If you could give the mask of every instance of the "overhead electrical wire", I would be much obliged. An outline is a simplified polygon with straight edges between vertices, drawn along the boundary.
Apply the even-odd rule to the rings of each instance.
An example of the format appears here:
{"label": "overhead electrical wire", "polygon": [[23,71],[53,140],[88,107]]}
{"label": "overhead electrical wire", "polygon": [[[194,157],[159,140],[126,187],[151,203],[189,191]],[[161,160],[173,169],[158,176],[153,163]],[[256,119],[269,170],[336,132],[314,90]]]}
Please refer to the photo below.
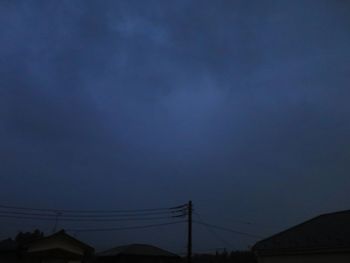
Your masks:
{"label": "overhead electrical wire", "polygon": [[35,220],[50,221],[55,221],[60,220],[58,221],[75,222],[115,222],[140,221],[168,219],[172,219],[172,217],[154,217],[134,218],[126,218],[106,219],[96,219],[92,218],[78,219],[67,218],[61,217],[59,216],[55,218],[51,217],[26,216],[6,215],[1,215],[0,213],[0,218],[4,218],[25,219]]}
{"label": "overhead electrical wire", "polygon": [[63,210],[52,209],[32,208],[26,207],[14,206],[0,205],[0,218],[28,219],[31,220],[56,221],[85,222],[110,222],[135,221],[169,219],[179,218],[185,216],[186,210],[186,205],[182,205],[166,208],[122,210],[73,210],[61,209]]}
{"label": "overhead electrical wire", "polygon": [[[218,240],[227,246],[232,248],[233,246],[230,242],[223,238],[218,234],[210,227],[205,225],[203,225],[208,231],[213,236]],[[193,213],[198,217],[200,221],[198,221],[203,223],[201,216],[196,212]]]}
{"label": "overhead electrical wire", "polygon": [[67,213],[81,213],[85,214],[86,213],[95,214],[104,213],[108,214],[129,213],[136,213],[162,211],[171,211],[184,209],[187,205],[182,205],[165,208],[165,207],[161,208],[143,209],[136,209],[114,210],[85,210],[63,209],[57,209],[37,208],[17,206],[0,205],[0,209],[2,208],[6,209],[19,210],[36,211],[47,212],[58,213],[56,212]]}
{"label": "overhead electrical wire", "polygon": [[202,225],[213,228],[224,231],[230,232],[236,234],[247,236],[253,238],[262,238],[262,236],[257,235],[245,232],[234,230],[229,228],[216,225],[207,223],[205,222],[194,220],[192,221],[197,224]]}
{"label": "overhead electrical wire", "polygon": [[133,226],[127,227],[109,228],[99,228],[73,229],[67,229],[65,230],[78,233],[81,232],[95,232],[114,231],[128,230],[139,229],[152,228],[156,227],[172,225],[179,224],[187,222],[186,220],[181,220],[183,221],[178,221],[165,223],[153,224],[147,225]]}
{"label": "overhead electrical wire", "polygon": [[0,209],[0,216],[1,214],[14,215],[35,216],[55,217],[60,216],[62,219],[63,217],[70,218],[111,218],[130,217],[151,216],[161,215],[178,216],[183,214],[183,211],[174,211],[170,213],[168,212],[153,212],[138,214],[116,214],[118,215],[112,214],[83,214],[83,215],[60,213],[62,212],[52,213],[42,213],[44,212],[38,213],[27,212],[15,211],[5,211]]}
{"label": "overhead electrical wire", "polygon": [[15,206],[0,205],[0,218],[8,218],[24,220],[47,221],[55,222],[54,230],[55,228],[56,230],[58,222],[77,222],[81,223],[86,222],[104,223],[123,222],[127,223],[137,221],[152,221],[156,223],[152,224],[118,227],[109,227],[101,228],[97,225],[93,228],[66,229],[67,230],[75,233],[82,232],[118,231],[125,230],[142,229],[159,227],[178,224],[186,222],[185,220],[177,221],[180,217],[186,217],[187,205],[182,205],[166,208],[140,209],[114,210],[86,210],[48,209],[27,207]]}
{"label": "overhead electrical wire", "polygon": [[[143,229],[174,225],[188,222],[187,220],[175,221],[174,220],[188,215],[188,206],[187,204],[165,208],[139,209],[111,210],[84,210],[62,209],[52,209],[2,205],[1,205],[0,203],[0,218],[24,219],[29,220],[54,221],[56,227],[58,222],[98,222],[102,223],[144,221],[150,221],[167,220],[160,223],[151,224],[120,227],[111,227],[79,228],[65,229],[68,231],[76,233],[85,232],[96,232],[119,231],[126,230]],[[236,234],[247,236],[253,238],[261,238],[261,236],[236,230],[221,226],[204,222],[201,218],[198,213],[194,213],[198,216],[199,220],[193,220],[193,223],[204,226],[218,239],[226,245],[232,247],[232,244],[218,235],[213,229],[230,232]]]}

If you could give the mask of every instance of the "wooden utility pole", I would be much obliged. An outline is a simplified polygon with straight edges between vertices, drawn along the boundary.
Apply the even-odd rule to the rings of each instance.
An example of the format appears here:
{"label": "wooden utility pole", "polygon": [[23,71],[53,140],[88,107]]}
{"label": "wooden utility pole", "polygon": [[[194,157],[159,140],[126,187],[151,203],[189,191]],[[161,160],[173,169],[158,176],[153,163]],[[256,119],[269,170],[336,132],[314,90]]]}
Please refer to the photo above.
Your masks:
{"label": "wooden utility pole", "polygon": [[192,201],[189,201],[188,204],[187,208],[188,212],[188,239],[187,256],[187,263],[191,263],[192,261],[192,211],[193,213]]}

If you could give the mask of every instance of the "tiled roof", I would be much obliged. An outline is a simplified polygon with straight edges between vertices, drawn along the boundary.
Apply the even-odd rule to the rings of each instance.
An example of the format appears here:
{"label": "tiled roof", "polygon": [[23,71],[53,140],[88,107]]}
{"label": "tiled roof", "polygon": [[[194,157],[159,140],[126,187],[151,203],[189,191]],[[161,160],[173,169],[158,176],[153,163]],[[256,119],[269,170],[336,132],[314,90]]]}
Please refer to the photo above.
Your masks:
{"label": "tiled roof", "polygon": [[253,248],[254,251],[261,252],[281,252],[296,251],[315,250],[320,249],[324,250],[331,249],[350,249],[350,210],[321,215],[298,225],[279,233],[261,241],[257,242]]}
{"label": "tiled roof", "polygon": [[60,231],[55,233],[49,236],[44,237],[33,242],[30,243],[33,244],[34,244],[46,242],[48,240],[59,238],[61,238],[77,245],[80,247],[84,248],[84,249],[93,251],[94,249],[94,248],[79,240],[69,235],[63,230]]}
{"label": "tiled roof", "polygon": [[118,256],[122,255],[137,256],[149,256],[170,257],[178,257],[177,255],[157,247],[149,245],[141,244],[130,244],[132,245],[121,246],[113,248],[103,252],[97,254],[98,256],[103,257]]}

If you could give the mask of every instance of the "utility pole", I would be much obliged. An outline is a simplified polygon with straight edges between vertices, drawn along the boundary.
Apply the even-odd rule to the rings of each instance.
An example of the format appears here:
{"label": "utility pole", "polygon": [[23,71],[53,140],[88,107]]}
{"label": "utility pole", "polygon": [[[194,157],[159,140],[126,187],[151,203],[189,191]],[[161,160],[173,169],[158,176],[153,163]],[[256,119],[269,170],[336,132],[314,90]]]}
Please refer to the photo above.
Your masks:
{"label": "utility pole", "polygon": [[188,216],[188,239],[187,256],[187,263],[191,263],[192,261],[192,211],[193,213],[192,201],[189,201],[187,206]]}

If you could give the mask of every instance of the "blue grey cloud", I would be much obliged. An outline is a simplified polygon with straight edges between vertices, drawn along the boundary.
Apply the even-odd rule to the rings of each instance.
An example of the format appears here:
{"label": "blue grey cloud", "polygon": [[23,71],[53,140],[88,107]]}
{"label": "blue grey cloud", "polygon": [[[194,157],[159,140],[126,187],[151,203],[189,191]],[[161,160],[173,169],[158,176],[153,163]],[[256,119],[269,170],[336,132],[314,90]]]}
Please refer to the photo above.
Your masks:
{"label": "blue grey cloud", "polygon": [[[349,61],[349,4],[345,1],[223,1],[205,1],[1,1],[0,6],[0,94],[0,197],[5,203],[32,206],[78,208],[117,208],[161,206],[193,200],[197,208],[209,221],[239,229],[267,235],[321,212],[348,208],[349,138]],[[118,237],[84,236],[102,248],[111,243],[137,239],[145,241],[149,235],[125,233]],[[206,232],[198,229],[197,249],[223,245],[205,238]],[[160,235],[157,243],[181,251],[182,237],[172,240]],[[48,229],[52,226],[20,221],[8,233],[37,226]],[[244,248],[254,241],[227,234],[235,247]],[[234,223],[235,219],[253,221],[251,227]]]}

